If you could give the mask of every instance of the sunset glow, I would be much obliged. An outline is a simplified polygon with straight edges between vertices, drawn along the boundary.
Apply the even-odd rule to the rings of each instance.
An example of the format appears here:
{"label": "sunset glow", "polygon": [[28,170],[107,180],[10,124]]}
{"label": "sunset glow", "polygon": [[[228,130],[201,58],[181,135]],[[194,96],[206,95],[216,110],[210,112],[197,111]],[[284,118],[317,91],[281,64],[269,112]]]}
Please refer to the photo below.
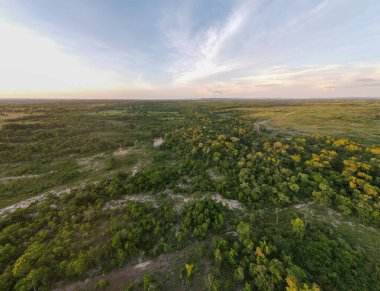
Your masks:
{"label": "sunset glow", "polygon": [[170,98],[225,97],[255,98],[266,97],[379,97],[380,87],[380,5],[377,1],[295,1],[290,3],[282,1],[189,1],[126,2],[122,3],[83,1],[66,1],[59,3],[41,0],[32,2],[0,0],[0,97],[84,98]]}

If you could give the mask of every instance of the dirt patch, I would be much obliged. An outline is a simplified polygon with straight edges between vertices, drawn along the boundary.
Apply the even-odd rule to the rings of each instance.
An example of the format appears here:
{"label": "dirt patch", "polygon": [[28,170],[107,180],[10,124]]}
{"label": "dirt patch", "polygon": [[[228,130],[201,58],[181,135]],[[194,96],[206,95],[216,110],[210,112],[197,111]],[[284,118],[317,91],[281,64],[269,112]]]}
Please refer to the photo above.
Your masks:
{"label": "dirt patch", "polygon": [[211,180],[216,181],[222,181],[224,178],[224,176],[216,173],[212,170],[210,168],[207,172]]}
{"label": "dirt patch", "polygon": [[161,255],[156,258],[157,259],[144,261],[136,264],[128,264],[120,269],[112,271],[107,274],[89,278],[83,281],[76,282],[66,286],[52,289],[56,291],[93,290],[96,290],[96,285],[100,279],[108,280],[109,284],[104,290],[125,290],[125,287],[129,285],[140,281],[145,273],[150,273],[158,271],[161,273],[168,273],[168,271],[176,266],[179,258],[186,252],[187,252],[195,247],[191,245],[183,250]]}
{"label": "dirt patch", "polygon": [[116,157],[123,156],[127,155],[129,152],[135,148],[135,146],[131,146],[133,147],[125,148],[119,148],[115,151],[114,151],[113,155]]}
{"label": "dirt patch", "polygon": [[303,212],[309,216],[325,222],[330,223],[333,227],[337,228],[345,225],[351,228],[357,228],[358,226],[363,228],[367,231],[378,232],[374,227],[368,226],[349,220],[349,217],[345,217],[340,213],[333,209],[329,208],[325,206],[321,206],[321,209],[317,210],[312,207],[317,204],[314,202],[309,202],[307,203],[302,203],[294,205],[293,208]]}
{"label": "dirt patch", "polygon": [[299,203],[301,204],[297,204],[293,206],[295,209],[302,209],[306,207],[307,205],[308,204]]}
{"label": "dirt patch", "polygon": [[141,156],[139,161],[132,167],[132,176],[136,175],[140,170],[142,167],[149,163],[149,161],[145,152],[141,152]]}
{"label": "dirt patch", "polygon": [[77,159],[77,163],[83,170],[90,171],[99,171],[103,169],[105,165],[105,163],[104,159],[106,156],[106,154],[105,153],[101,153],[93,156],[82,158]]}
{"label": "dirt patch", "polygon": [[165,191],[168,196],[174,201],[174,206],[175,210],[179,213],[183,205],[188,203],[195,200],[194,199],[194,198],[183,196],[185,195],[176,194],[170,193],[172,192]]}
{"label": "dirt patch", "polygon": [[152,264],[152,261],[150,260],[143,262],[136,265],[134,267],[135,271],[137,269],[145,270],[148,266]]}
{"label": "dirt patch", "polygon": [[139,162],[133,166],[132,169],[132,176],[136,175],[141,167],[142,167],[143,164],[140,162]]}
{"label": "dirt patch", "polygon": [[115,151],[114,151],[113,155],[116,156],[124,156],[128,154],[131,149],[129,148],[119,148]]}
{"label": "dirt patch", "polygon": [[146,195],[140,194],[142,195],[129,195],[122,198],[123,199],[114,200],[107,202],[103,209],[105,211],[111,210],[124,207],[126,205],[131,201],[136,202],[149,203],[153,205],[154,207],[158,207],[157,206],[155,199],[151,196],[153,195]]}
{"label": "dirt patch", "polygon": [[168,190],[167,189],[164,193],[174,200],[174,205],[175,209],[179,212],[183,205],[194,201],[201,200],[202,200],[208,197],[217,202],[220,202],[225,206],[232,210],[238,210],[242,211],[245,210],[245,207],[235,200],[225,198],[220,195],[221,194],[215,193],[206,193],[203,197],[199,199],[191,197],[187,197],[183,195],[177,194],[175,194]]}
{"label": "dirt patch", "polygon": [[232,210],[238,210],[242,211],[245,210],[245,207],[238,202],[237,200],[229,199],[223,197],[219,194],[215,193],[210,197],[215,201],[220,202],[225,206]]}
{"label": "dirt patch", "polygon": [[188,189],[192,186],[190,184],[186,184],[182,183],[178,182],[180,183],[177,183],[177,187],[182,190]]}
{"label": "dirt patch", "polygon": [[153,141],[153,145],[154,147],[158,147],[162,145],[164,143],[164,139],[160,137],[161,138],[155,138]]}
{"label": "dirt patch", "polygon": [[191,188],[192,180],[190,177],[186,176],[185,179],[177,183],[177,187],[182,190]]}

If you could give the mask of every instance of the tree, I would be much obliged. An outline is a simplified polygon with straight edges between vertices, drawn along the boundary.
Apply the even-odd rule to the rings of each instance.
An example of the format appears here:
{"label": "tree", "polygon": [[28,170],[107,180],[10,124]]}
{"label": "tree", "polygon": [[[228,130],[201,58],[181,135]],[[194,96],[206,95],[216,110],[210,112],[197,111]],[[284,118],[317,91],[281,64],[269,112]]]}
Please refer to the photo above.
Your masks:
{"label": "tree", "polygon": [[240,282],[244,280],[245,276],[244,275],[244,268],[240,266],[236,268],[234,273],[234,277],[237,281],[241,281]]}
{"label": "tree", "polygon": [[237,228],[237,232],[242,239],[244,239],[249,238],[250,232],[250,226],[249,224],[242,221],[238,224]]}
{"label": "tree", "polygon": [[304,235],[305,229],[304,221],[300,218],[297,217],[296,219],[292,219],[291,222],[293,228],[293,232],[297,234],[297,236],[301,237],[301,239]]}

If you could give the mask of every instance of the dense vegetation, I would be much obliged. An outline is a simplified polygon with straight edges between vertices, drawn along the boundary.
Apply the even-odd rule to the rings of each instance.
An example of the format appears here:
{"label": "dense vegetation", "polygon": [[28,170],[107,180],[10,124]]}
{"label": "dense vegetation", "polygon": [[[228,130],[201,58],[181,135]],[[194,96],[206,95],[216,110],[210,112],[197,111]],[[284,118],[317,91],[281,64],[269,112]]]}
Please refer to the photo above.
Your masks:
{"label": "dense vegetation", "polygon": [[216,266],[210,278],[214,287],[220,287],[223,283],[223,279],[227,276],[233,276],[235,280],[243,285],[245,290],[273,290],[277,289],[300,290],[317,290],[321,289],[350,290],[369,290],[378,284],[371,273],[377,270],[367,266],[369,260],[359,252],[353,249],[341,238],[337,238],[322,227],[313,225],[303,234],[304,238],[300,238],[298,233],[275,229],[271,229],[269,234],[257,237],[261,230],[251,233],[250,224],[239,223],[237,230],[239,234],[238,239],[220,239],[217,243],[214,250]]}
{"label": "dense vegetation", "polygon": [[[362,224],[378,244],[380,220],[380,148],[375,145],[363,145],[348,139],[329,136],[276,132],[255,125],[253,119],[242,118],[240,106],[236,111],[230,103],[121,102],[117,103],[82,103],[68,104],[7,105],[8,112],[22,114],[15,119],[5,119],[0,131],[1,163],[0,205],[6,205],[60,186],[75,186],[65,193],[53,192],[30,204],[0,216],[0,290],[44,290],[63,288],[72,282],[91,278],[84,288],[100,288],[136,290],[173,290],[180,289],[203,290],[380,290],[380,255],[376,247],[356,236],[351,237],[334,224],[303,210],[306,206],[325,213],[333,212],[354,226]],[[113,282],[108,275],[150,258],[159,267],[140,272],[134,267],[128,270],[137,274],[127,283]],[[154,149],[151,143],[154,137],[163,137],[164,143]],[[83,160],[95,161],[83,167]],[[103,167],[96,170],[98,161]],[[76,182],[86,185],[79,187]]]}
{"label": "dense vegetation", "polygon": [[365,221],[380,224],[380,201],[379,197],[380,181],[380,148],[362,146],[345,139],[321,136],[304,136],[290,139],[279,136],[273,136],[254,131],[252,126],[241,123],[232,123],[224,124],[220,121],[216,122],[209,121],[206,115],[195,114],[192,118],[200,120],[200,125],[178,130],[166,136],[166,146],[171,147],[180,155],[185,157],[194,176],[211,168],[218,173],[225,175],[225,179],[214,179],[213,184],[205,183],[206,190],[221,192],[226,198],[236,199],[244,203],[254,204],[256,208],[262,208],[266,205],[281,207],[307,199],[313,199],[320,203],[335,207],[343,213],[356,215]]}

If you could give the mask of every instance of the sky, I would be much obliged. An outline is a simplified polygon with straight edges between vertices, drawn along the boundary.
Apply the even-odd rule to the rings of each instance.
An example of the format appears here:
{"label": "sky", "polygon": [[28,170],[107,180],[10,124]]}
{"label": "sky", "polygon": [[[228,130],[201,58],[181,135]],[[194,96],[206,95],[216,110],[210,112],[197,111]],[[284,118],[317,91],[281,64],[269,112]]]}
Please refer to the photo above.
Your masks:
{"label": "sky", "polygon": [[339,97],[380,97],[380,0],[256,0],[237,1],[229,0],[111,0],[68,0],[62,1],[40,0],[0,0],[0,98],[139,98],[144,99],[231,98],[316,98]]}

